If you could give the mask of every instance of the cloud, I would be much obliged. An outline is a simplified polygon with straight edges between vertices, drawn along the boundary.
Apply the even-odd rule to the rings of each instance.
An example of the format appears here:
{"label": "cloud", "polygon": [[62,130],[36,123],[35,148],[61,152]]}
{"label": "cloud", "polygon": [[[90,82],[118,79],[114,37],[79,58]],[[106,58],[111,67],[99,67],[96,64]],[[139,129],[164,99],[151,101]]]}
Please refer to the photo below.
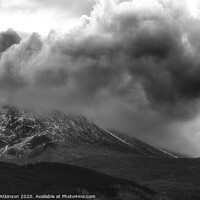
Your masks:
{"label": "cloud", "polygon": [[16,12],[22,11],[23,12],[28,12],[32,13],[33,12],[37,12],[40,10],[50,10],[48,9],[58,10],[62,13],[66,15],[70,13],[70,14],[74,16],[79,17],[83,14],[89,14],[91,9],[91,8],[95,2],[95,0],[80,0],[82,1],[76,0],[59,0],[55,1],[51,0],[45,0],[41,1],[37,0],[30,1],[26,0],[6,0],[8,1],[2,0],[4,1],[0,1],[1,7],[5,12],[5,10],[9,11]]}
{"label": "cloud", "polygon": [[76,17],[81,17],[82,14],[90,14],[91,9],[95,2],[95,0],[80,0],[82,1],[76,0],[56,0],[58,1],[50,0],[43,0],[45,1],[34,0],[34,4],[39,8],[43,7],[45,9],[49,9],[53,8],[54,9],[59,9],[57,10],[66,12],[66,9],[68,14],[69,12],[71,16]]}
{"label": "cloud", "polygon": [[11,29],[6,30],[8,31],[2,32],[0,34],[0,53],[4,52],[6,50],[10,47],[15,44],[18,44],[20,42],[21,38],[18,34],[19,33],[17,33]]}
{"label": "cloud", "polygon": [[[35,33],[24,39],[17,45],[13,46],[3,53],[0,62],[0,87],[2,98],[11,103],[16,105],[39,108],[56,108],[71,112],[83,113],[110,128],[116,127],[122,129],[151,141],[167,141],[166,136],[172,128],[174,133],[180,131],[180,126],[173,125],[178,121],[186,122],[197,114],[200,94],[200,60],[199,56],[200,50],[199,30],[200,19],[192,16],[185,2],[177,0],[173,1],[155,0],[150,1],[140,0],[117,2],[113,0],[102,0],[97,2],[89,17],[85,15],[80,18],[80,24],[70,31],[62,35],[52,31],[46,39]],[[48,1],[50,6],[55,6],[53,1]],[[168,140],[174,137],[169,134]]]}

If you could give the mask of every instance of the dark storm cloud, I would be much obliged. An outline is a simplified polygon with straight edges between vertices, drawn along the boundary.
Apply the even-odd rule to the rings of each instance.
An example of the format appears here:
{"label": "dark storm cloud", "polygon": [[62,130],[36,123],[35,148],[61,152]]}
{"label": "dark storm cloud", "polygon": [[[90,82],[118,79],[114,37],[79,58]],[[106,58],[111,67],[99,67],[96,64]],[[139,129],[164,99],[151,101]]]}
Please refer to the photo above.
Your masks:
{"label": "dark storm cloud", "polygon": [[[70,32],[61,37],[52,32],[47,39],[42,39],[34,34],[30,37],[4,55],[1,62],[1,67],[10,80],[19,78],[27,87],[31,85],[42,85],[46,87],[54,85],[57,87],[66,86],[70,83],[70,89],[74,88],[81,93],[87,93],[88,97],[94,96],[104,89],[109,95],[118,97],[130,101],[136,90],[136,85],[140,85],[140,90],[144,90],[145,95],[152,107],[160,109],[170,107],[170,112],[179,105],[186,104],[197,100],[200,95],[200,60],[198,54],[200,50],[199,40],[197,36],[200,31],[192,27],[200,23],[199,19],[195,19],[190,16],[185,4],[177,0],[172,4],[167,4],[166,1],[154,1],[150,3],[145,3],[141,1],[133,1],[118,3],[111,1],[100,1],[93,10],[90,17],[84,16],[81,19],[81,24]],[[61,6],[62,1],[53,1],[47,0],[39,4],[53,5]],[[18,42],[19,38],[12,31],[11,38],[9,37],[11,43]],[[66,1],[64,5],[70,5],[73,3]],[[4,45],[8,44],[7,40],[3,39]],[[16,85],[16,81],[12,82]]]}
{"label": "dark storm cloud", "polygon": [[0,53],[4,52],[6,50],[10,47],[15,44],[17,44],[21,41],[21,37],[19,36],[17,32],[16,32],[11,29],[8,30],[4,32],[0,32]]}
{"label": "dark storm cloud", "polygon": [[[51,32],[47,38],[42,38],[37,34],[33,34],[3,53],[0,62],[0,89],[7,98],[6,101],[23,106],[29,106],[55,108],[84,114],[100,121],[109,128],[115,127],[140,134],[147,138],[146,133],[150,134],[152,138],[163,138],[170,128],[174,119],[187,119],[197,114],[200,94],[200,42],[199,38],[200,32],[200,19],[191,16],[184,2],[179,0],[169,1],[156,0],[148,1],[144,0],[124,1],[118,3],[113,0],[103,0],[98,2],[89,16],[81,16],[80,25],[62,36],[55,32]],[[54,6],[55,2],[46,0],[39,3],[45,5]],[[61,6],[61,1],[56,1],[57,7]],[[66,5],[71,5],[72,1],[67,1]]]}
{"label": "dark storm cloud", "polygon": [[[28,73],[24,67],[24,63],[29,63],[33,57],[37,55],[38,51],[42,48],[42,43],[38,34],[34,33],[29,37],[22,41],[19,45],[15,45],[11,48],[6,51],[2,53],[2,56],[0,61],[1,65],[0,72],[0,86],[2,90],[9,91],[14,89],[20,89],[26,86],[27,86],[27,82],[28,78],[26,75],[28,76]],[[8,38],[10,39],[10,35]]]}

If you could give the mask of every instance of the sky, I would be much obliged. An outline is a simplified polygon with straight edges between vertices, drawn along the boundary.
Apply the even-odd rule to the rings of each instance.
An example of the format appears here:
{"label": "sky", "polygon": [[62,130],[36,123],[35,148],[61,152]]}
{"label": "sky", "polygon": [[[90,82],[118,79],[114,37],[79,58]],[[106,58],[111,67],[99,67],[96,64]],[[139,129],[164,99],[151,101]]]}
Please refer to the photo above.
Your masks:
{"label": "sky", "polygon": [[61,31],[66,31],[73,27],[74,25],[78,23],[79,19],[82,15],[89,15],[92,8],[95,3],[95,0],[36,0],[0,0],[0,18],[2,19],[0,22],[0,30],[5,30],[11,28],[17,31],[24,32],[37,32],[43,35],[47,35],[51,29],[57,29]]}
{"label": "sky", "polygon": [[[73,27],[73,26],[79,22],[79,18],[83,15],[89,15],[93,8],[97,0],[35,0],[0,0],[0,18],[2,19],[0,22],[0,30],[4,31],[5,30],[12,27],[15,30],[23,32],[37,32],[43,35],[47,35],[51,29],[57,29],[61,31],[67,31]],[[187,5],[191,13],[195,17],[199,15],[199,9],[198,11],[199,4],[199,0],[186,0]],[[120,1],[117,2],[123,2],[122,0]]]}
{"label": "sky", "polygon": [[10,104],[24,108],[36,109],[36,111],[58,109],[68,113],[82,114],[104,127],[110,129],[116,129],[143,140],[151,144],[177,152],[193,156],[200,156],[200,56],[200,4],[198,0],[106,0],[14,0],[0,0],[0,105]]}

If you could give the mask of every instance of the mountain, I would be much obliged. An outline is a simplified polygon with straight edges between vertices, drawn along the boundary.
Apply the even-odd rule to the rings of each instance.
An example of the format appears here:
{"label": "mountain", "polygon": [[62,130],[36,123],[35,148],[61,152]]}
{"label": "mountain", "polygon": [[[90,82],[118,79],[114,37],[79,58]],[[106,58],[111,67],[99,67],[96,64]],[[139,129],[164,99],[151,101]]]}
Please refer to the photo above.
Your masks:
{"label": "mountain", "polygon": [[156,157],[171,158],[176,157],[168,152],[154,147],[129,136],[125,136],[115,131],[108,131],[94,124],[82,116],[66,115],[59,111],[48,113],[42,116],[30,111],[24,110],[20,110],[14,107],[7,106],[4,111],[0,113],[0,157],[3,159],[30,158],[41,156],[46,151],[53,148],[56,152],[61,146],[63,149],[63,145],[82,146],[93,148],[93,147],[122,152],[126,152],[138,157],[147,157],[158,158]]}
{"label": "mountain", "polygon": [[[33,112],[8,106],[0,114],[0,160],[7,163],[0,163],[0,174],[4,181],[11,180],[5,187],[0,183],[0,192],[16,182],[22,184],[22,189],[26,184],[30,184],[30,188],[34,185],[33,175],[38,178],[35,184],[40,186],[46,183],[50,187],[49,191],[53,188],[62,188],[59,181],[53,186],[53,181],[48,182],[48,177],[51,177],[51,170],[56,174],[58,170],[62,170],[59,177],[65,177],[65,170],[68,170],[67,165],[79,166],[78,171],[85,168],[114,177],[121,179],[125,179],[138,184],[143,185],[160,194],[162,199],[164,193],[165,199],[188,200],[200,199],[200,191],[199,187],[200,181],[200,172],[199,174],[200,164],[199,159],[181,158],[177,155],[170,153],[166,150],[156,148],[141,141],[116,131],[106,130],[96,125],[92,122],[82,116],[66,115],[59,111],[39,115]],[[47,175],[41,179],[35,175],[45,173],[45,168],[48,172],[48,167],[50,167],[50,176]],[[130,199],[148,199],[145,195],[141,198],[135,198],[128,192],[128,197],[120,198],[125,200]],[[41,170],[37,168],[37,164],[34,165],[30,163],[43,163],[47,164],[41,164]],[[66,189],[71,188],[66,181],[63,187]],[[8,162],[21,165],[9,165]],[[108,185],[109,191],[113,188]],[[42,193],[43,186],[39,188]],[[87,191],[92,189],[87,186]],[[29,186],[25,187],[29,192]],[[107,197],[103,192],[99,193]],[[75,174],[79,172],[74,171]],[[76,184],[80,183],[78,180]]]}

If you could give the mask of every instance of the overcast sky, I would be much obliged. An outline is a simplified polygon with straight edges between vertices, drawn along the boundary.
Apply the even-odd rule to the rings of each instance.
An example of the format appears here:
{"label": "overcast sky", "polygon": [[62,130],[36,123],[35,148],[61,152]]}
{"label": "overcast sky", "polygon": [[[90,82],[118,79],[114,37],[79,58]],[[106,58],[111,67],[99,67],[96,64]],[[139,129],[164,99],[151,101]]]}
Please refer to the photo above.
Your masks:
{"label": "overcast sky", "polygon": [[89,15],[95,2],[95,0],[0,0],[0,18],[2,19],[0,22],[0,29],[5,30],[11,27],[17,31],[28,32],[38,32],[45,35],[48,34],[51,29],[61,29],[65,31],[74,26],[82,15]]}
{"label": "overcast sky", "polygon": [[195,156],[200,156],[200,79],[200,13],[198,0],[117,0],[102,0],[98,1],[90,0],[0,0],[0,104],[8,103],[14,105],[38,110],[55,109],[82,114],[93,120],[100,125],[110,129],[117,129],[142,139],[152,144]]}
{"label": "overcast sky", "polygon": [[[79,18],[83,15],[90,15],[91,10],[92,10],[96,0],[0,0],[0,19],[1,17],[0,26],[0,30],[5,30],[12,27],[14,29],[18,31],[27,32],[39,32],[40,34],[47,35],[51,29],[59,29],[65,31],[69,29],[79,22]],[[198,8],[199,0],[186,0],[189,8],[191,12],[194,16],[198,16]],[[126,0],[118,0],[118,2],[123,2]]]}

